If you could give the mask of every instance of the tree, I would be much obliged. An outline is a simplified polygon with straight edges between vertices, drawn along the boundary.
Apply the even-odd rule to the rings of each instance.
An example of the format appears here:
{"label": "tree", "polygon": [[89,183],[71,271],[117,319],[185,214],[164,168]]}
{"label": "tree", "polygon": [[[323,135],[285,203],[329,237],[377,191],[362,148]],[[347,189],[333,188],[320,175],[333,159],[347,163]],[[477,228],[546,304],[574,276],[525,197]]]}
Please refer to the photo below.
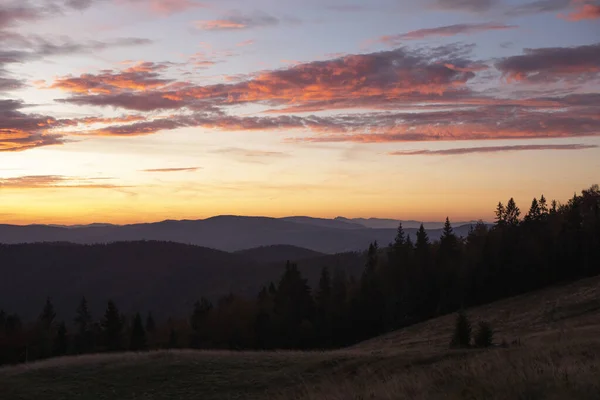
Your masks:
{"label": "tree", "polygon": [[54,342],[54,356],[62,356],[68,353],[68,341],[67,330],[65,322],[61,322],[59,325],[56,336]]}
{"label": "tree", "polygon": [[92,318],[91,314],[89,310],[87,301],[85,297],[83,297],[76,311],[76,316],[74,321],[78,328],[78,333],[83,336],[91,327],[92,322]]}
{"label": "tree", "polygon": [[505,218],[506,224],[510,225],[511,226],[515,226],[519,224],[520,209],[517,207],[515,202],[513,198],[510,198],[510,199],[507,204],[505,212]]}
{"label": "tree", "polygon": [[470,346],[471,336],[472,330],[471,325],[465,313],[461,311],[457,314],[455,325],[454,332],[450,343],[451,347],[457,347],[464,348]]}
{"label": "tree", "polygon": [[482,321],[478,325],[478,329],[475,336],[475,345],[478,347],[484,348],[492,346],[493,342],[493,331],[491,326],[488,322]]}
{"label": "tree", "polygon": [[207,341],[211,334],[207,330],[207,320],[213,308],[212,303],[203,296],[200,301],[197,301],[194,305],[194,309],[190,320],[190,324],[193,331],[191,341],[192,348],[200,348],[203,344],[203,342]]}
{"label": "tree", "polygon": [[50,331],[52,329],[53,325],[56,315],[53,304],[52,303],[50,297],[48,297],[42,312],[39,317],[39,322],[42,329],[46,331]]}
{"label": "tree", "polygon": [[145,329],[148,334],[153,334],[156,330],[156,325],[155,321],[151,312],[149,312],[147,317],[146,320]]}
{"label": "tree", "polygon": [[147,347],[146,334],[140,313],[136,313],[134,318],[133,323],[131,334],[129,350],[133,351],[138,351],[145,350]]}
{"label": "tree", "polygon": [[109,301],[101,325],[103,335],[104,343],[108,351],[118,351],[122,349],[122,340],[123,320],[116,305],[113,301]]}
{"label": "tree", "polygon": [[539,204],[536,198],[535,197],[532,201],[529,211],[526,215],[525,220],[529,222],[538,221],[540,220],[542,216],[542,212],[540,208]]}
{"label": "tree", "polygon": [[316,319],[315,324],[319,342],[321,343],[323,347],[328,347],[331,345],[332,337],[331,331],[332,325],[331,317],[332,299],[332,286],[331,277],[328,268],[324,267],[322,270],[317,292],[315,296],[316,304]]}
{"label": "tree", "polygon": [[76,317],[73,319],[77,327],[77,333],[75,339],[75,351],[78,353],[85,353],[93,350],[94,344],[94,333],[92,329],[93,320],[89,310],[87,301],[85,297],[83,297],[76,311]]}
{"label": "tree", "polygon": [[541,216],[545,218],[548,215],[549,211],[547,201],[544,195],[542,194],[539,201],[539,207],[541,215]]}
{"label": "tree", "polygon": [[496,222],[496,226],[501,227],[505,225],[506,223],[506,210],[502,202],[499,202],[496,209],[495,213],[496,217],[495,224]]}

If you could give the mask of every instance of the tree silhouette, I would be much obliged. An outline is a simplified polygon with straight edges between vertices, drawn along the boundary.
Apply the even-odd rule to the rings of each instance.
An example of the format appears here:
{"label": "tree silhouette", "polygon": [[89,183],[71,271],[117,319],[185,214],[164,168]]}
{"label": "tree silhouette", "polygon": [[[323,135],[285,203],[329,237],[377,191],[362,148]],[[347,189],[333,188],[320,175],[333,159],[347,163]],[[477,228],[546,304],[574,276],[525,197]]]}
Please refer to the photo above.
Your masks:
{"label": "tree silhouette", "polygon": [[145,329],[148,334],[153,334],[156,330],[156,323],[151,312],[149,312],[147,316],[145,325]]}
{"label": "tree silhouette", "polygon": [[42,312],[38,318],[41,328],[46,331],[50,331],[52,329],[54,321],[56,317],[56,313],[53,305],[50,298],[48,297]]}
{"label": "tree silhouette", "polygon": [[122,349],[122,341],[123,319],[117,307],[113,301],[109,301],[101,324],[103,335],[104,343],[108,351],[118,351]]}
{"label": "tree silhouette", "polygon": [[515,202],[513,198],[510,198],[510,199],[507,204],[505,212],[505,220],[507,224],[511,226],[515,226],[519,224],[519,221],[520,211]]}
{"label": "tree silhouette", "polygon": [[493,345],[493,331],[491,326],[488,322],[482,321],[478,323],[478,329],[475,336],[475,346],[484,348],[489,347]]}
{"label": "tree silhouette", "polygon": [[465,313],[461,311],[457,314],[454,331],[451,341],[451,347],[470,347],[472,329],[469,321]]}
{"label": "tree silhouette", "polygon": [[132,351],[138,351],[145,350],[147,347],[146,334],[140,313],[136,313],[133,322],[131,333],[130,344],[129,349]]}
{"label": "tree silhouette", "polygon": [[53,352],[55,356],[62,356],[67,354],[68,350],[69,342],[68,344],[67,330],[65,322],[61,322],[59,325],[54,342],[54,352]]}

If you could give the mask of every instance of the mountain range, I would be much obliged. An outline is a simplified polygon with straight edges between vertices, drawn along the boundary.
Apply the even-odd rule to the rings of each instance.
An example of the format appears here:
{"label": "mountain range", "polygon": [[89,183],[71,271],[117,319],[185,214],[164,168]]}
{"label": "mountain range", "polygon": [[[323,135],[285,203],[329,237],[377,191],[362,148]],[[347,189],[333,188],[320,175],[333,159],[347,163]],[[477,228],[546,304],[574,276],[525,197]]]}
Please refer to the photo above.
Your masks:
{"label": "mountain range", "polygon": [[[124,225],[99,224],[68,226],[46,225],[0,225],[0,243],[11,244],[47,242],[67,242],[79,244],[98,244],[115,242],[148,240],[173,242],[200,246],[230,252],[270,245],[289,245],[327,254],[364,250],[372,241],[377,241],[383,246],[393,241],[399,221],[382,219],[350,219],[339,217],[332,219],[305,217],[301,216],[278,218],[234,216],[218,216],[201,220],[166,220],[161,222]],[[440,237],[442,223],[430,223],[424,224],[432,241]],[[414,238],[419,222],[413,221],[402,221],[405,231]],[[466,236],[473,222],[455,224],[454,229],[457,235]]]}

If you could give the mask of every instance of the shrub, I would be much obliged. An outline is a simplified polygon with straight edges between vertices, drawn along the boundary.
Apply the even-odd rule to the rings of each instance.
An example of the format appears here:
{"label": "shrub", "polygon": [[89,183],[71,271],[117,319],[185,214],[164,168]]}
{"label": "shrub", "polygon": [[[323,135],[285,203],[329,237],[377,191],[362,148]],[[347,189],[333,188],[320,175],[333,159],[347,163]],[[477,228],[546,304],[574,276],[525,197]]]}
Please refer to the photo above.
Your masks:
{"label": "shrub", "polygon": [[493,331],[491,326],[488,322],[482,321],[478,325],[478,329],[475,338],[475,345],[478,347],[484,348],[492,346],[493,342]]}

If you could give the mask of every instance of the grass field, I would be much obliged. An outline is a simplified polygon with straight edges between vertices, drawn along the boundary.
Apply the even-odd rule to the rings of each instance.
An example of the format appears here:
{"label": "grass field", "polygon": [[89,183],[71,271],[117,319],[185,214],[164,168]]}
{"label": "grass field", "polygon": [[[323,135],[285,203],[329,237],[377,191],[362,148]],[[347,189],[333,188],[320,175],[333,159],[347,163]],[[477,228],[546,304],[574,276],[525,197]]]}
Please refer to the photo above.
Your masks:
{"label": "grass field", "polygon": [[487,320],[494,325],[497,342],[506,341],[510,346],[481,350],[448,350],[454,316],[446,316],[371,340],[347,349],[329,352],[217,352],[171,351],[137,354],[94,355],[50,360],[32,364],[0,369],[0,400],[91,399],[300,399],[304,400],[383,399],[600,399],[600,278],[595,278],[507,300],[467,311],[471,321]]}

